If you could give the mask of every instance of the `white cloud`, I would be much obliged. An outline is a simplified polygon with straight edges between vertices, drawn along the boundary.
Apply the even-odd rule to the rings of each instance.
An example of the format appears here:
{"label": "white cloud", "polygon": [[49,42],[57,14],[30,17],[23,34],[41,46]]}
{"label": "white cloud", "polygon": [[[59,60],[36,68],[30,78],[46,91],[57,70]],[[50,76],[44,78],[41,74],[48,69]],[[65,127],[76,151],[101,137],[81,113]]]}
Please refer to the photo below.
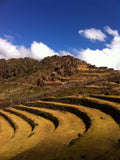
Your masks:
{"label": "white cloud", "polygon": [[106,36],[101,30],[93,28],[89,29],[81,30],[80,29],[78,33],[81,35],[82,35],[88,39],[90,39],[92,41],[98,40],[99,41],[105,41]]}
{"label": "white cloud", "polygon": [[45,57],[50,56],[57,55],[59,54],[53,51],[55,50],[53,50],[46,45],[41,42],[39,43],[34,41],[31,46],[31,49],[32,57],[36,59],[40,59],[39,60],[44,58]]}
{"label": "white cloud", "polygon": [[97,49],[95,50],[89,49],[89,48],[84,50],[78,51],[77,50],[78,54],[77,57],[82,59],[83,60],[87,61],[87,62],[97,66],[97,67],[102,66],[106,66],[110,68],[114,68],[115,69],[120,70],[120,37],[118,33],[118,31],[113,30],[109,27],[106,28],[108,29],[106,29],[109,34],[114,36],[114,37],[110,44],[106,44],[106,47],[101,50]]}
{"label": "white cloud", "polygon": [[109,26],[105,26],[104,28],[107,33],[116,37],[120,36],[119,35],[118,31],[116,30],[112,30]]}
{"label": "white cloud", "polygon": [[21,57],[20,56],[20,52],[18,48],[17,50],[17,47],[10,42],[6,41],[8,40],[2,39],[0,37],[0,56],[6,59],[14,57],[15,58]]}
{"label": "white cloud", "polygon": [[59,54],[53,51],[55,50],[53,50],[46,45],[41,42],[39,43],[34,41],[31,45],[31,48],[28,49],[23,46],[18,46],[14,45],[6,39],[4,39],[0,38],[0,59],[3,58],[7,59],[12,58],[21,58],[28,57],[40,60],[45,57],[48,56],[57,55]]}
{"label": "white cloud", "polygon": [[[0,38],[0,59],[3,58],[7,59],[12,58],[21,58],[28,57],[40,60],[47,56],[58,55],[64,56],[65,55],[77,55],[77,57],[99,67],[100,66],[106,66],[110,68],[119,69],[120,71],[120,36],[117,30],[113,30],[109,27],[108,26],[104,28],[107,32],[109,34],[113,36],[113,38],[110,44],[105,44],[106,46],[102,49],[101,50],[99,49],[93,50],[89,48],[80,50],[74,49],[71,54],[69,51],[61,51],[58,53],[56,52],[45,44],[41,42],[39,42],[33,41],[30,48],[25,48],[25,46],[17,46],[15,45],[6,38],[7,39],[4,39]],[[96,39],[91,37],[91,40]],[[81,31],[80,35],[84,30],[81,30]],[[90,35],[89,38],[90,40]]]}

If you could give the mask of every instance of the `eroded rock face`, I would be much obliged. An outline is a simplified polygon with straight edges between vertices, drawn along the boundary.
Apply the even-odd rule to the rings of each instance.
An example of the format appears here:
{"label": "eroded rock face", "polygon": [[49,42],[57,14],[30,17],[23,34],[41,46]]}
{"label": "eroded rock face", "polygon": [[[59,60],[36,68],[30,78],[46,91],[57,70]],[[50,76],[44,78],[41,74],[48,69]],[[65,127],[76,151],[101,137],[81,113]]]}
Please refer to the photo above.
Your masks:
{"label": "eroded rock face", "polygon": [[71,56],[62,56],[60,60],[56,62],[56,66],[57,66],[55,69],[55,71],[59,74],[63,76],[70,76],[75,74],[78,73],[79,69],[79,66],[82,65],[87,66],[87,63],[80,60]]}
{"label": "eroded rock face", "polygon": [[71,56],[66,56],[60,57],[56,55],[54,56],[45,58],[40,62],[36,60],[28,58],[11,59],[7,60],[3,59],[0,60],[0,78],[20,77],[27,76],[39,71],[40,78],[46,81],[52,80],[53,81],[60,78],[60,76],[64,77],[73,75],[77,73],[78,73],[80,65],[83,68],[87,66],[87,63],[80,60]]}
{"label": "eroded rock face", "polygon": [[[107,67],[97,68],[96,66],[88,64],[86,62],[71,56],[65,56],[61,57],[56,55],[54,56],[45,58],[39,62],[39,61],[30,58],[8,59],[10,60],[1,59],[0,62],[0,79],[8,81],[10,78],[10,81],[12,81],[11,79],[15,77],[18,81],[18,82],[27,83],[31,83],[39,86],[43,86],[43,82],[46,83],[50,82],[54,83],[54,82],[58,83],[67,81],[67,78],[70,76],[76,76],[79,72],[81,75],[79,78],[79,81],[81,78],[81,82],[89,79],[92,80],[92,84],[95,77],[96,78],[95,81],[98,80],[99,76],[99,73],[109,72],[110,74],[115,71],[114,70],[106,68]],[[107,77],[108,81],[113,82],[120,83],[119,73],[114,76],[108,76],[104,78],[106,79]],[[82,74],[80,73],[84,73],[82,76]],[[85,77],[82,79],[83,76]],[[93,74],[93,75],[91,74],[92,72]],[[98,79],[97,77],[98,75]]]}
{"label": "eroded rock face", "polygon": [[[63,77],[70,76],[71,76],[79,72],[80,68],[80,66],[82,66],[81,69],[89,67],[88,66],[88,64],[86,62],[82,61],[79,59],[75,58],[71,56],[65,56],[61,57],[57,56],[51,56],[53,57],[48,57],[42,60],[41,62],[42,68],[44,65],[44,70],[47,70],[48,72],[48,76],[49,74],[50,72],[52,77],[56,77],[57,79],[58,75],[59,75]],[[54,71],[54,76],[53,74]]]}
{"label": "eroded rock face", "polygon": [[44,80],[43,79],[39,79],[38,77],[37,82],[37,86],[39,86],[43,87],[44,85]]}

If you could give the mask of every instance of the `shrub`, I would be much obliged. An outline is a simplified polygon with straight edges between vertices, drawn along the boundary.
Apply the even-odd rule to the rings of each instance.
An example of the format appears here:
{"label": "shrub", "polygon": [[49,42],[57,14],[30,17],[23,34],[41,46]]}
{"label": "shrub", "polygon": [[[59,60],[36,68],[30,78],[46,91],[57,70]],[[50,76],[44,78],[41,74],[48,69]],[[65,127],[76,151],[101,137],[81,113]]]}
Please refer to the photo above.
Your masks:
{"label": "shrub", "polygon": [[36,133],[32,132],[28,137],[29,138]]}

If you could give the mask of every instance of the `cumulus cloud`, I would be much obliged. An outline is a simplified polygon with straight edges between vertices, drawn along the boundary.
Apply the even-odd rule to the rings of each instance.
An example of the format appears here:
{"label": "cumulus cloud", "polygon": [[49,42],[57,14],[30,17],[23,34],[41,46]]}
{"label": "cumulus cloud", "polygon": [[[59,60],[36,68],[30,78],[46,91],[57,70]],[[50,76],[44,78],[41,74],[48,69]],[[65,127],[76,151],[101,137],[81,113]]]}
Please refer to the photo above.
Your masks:
{"label": "cumulus cloud", "polygon": [[106,47],[101,50],[98,49],[94,50],[93,50],[89,48],[84,50],[78,51],[76,52],[78,53],[77,57],[82,59],[83,60],[87,61],[87,62],[97,66],[97,67],[102,66],[106,66],[110,68],[113,68],[117,70],[120,70],[120,36],[117,30],[113,30],[109,27],[107,27],[109,26],[105,27],[105,29],[109,34],[114,36],[110,44],[106,44]]}
{"label": "cumulus cloud", "polygon": [[6,59],[13,58],[21,58],[28,57],[40,60],[47,56],[58,55],[58,53],[57,53],[49,47],[41,42],[39,43],[34,41],[31,45],[31,48],[28,49],[23,46],[17,46],[12,44],[12,42],[9,42],[8,39],[4,39],[0,38],[0,59],[2,58]]}
{"label": "cumulus cloud", "polygon": [[106,36],[101,30],[93,28],[90,29],[80,30],[79,30],[78,34],[79,32],[79,34],[84,36],[86,38],[91,40],[92,41],[98,40],[99,41],[105,41]]}
{"label": "cumulus cloud", "polygon": [[[106,66],[110,68],[114,68],[115,69],[120,70],[120,36],[117,30],[113,30],[108,26],[107,25],[104,29],[109,35],[113,36],[113,40],[112,38],[110,45],[106,43],[104,48],[100,50],[100,49],[93,50],[89,48],[80,50],[74,49],[71,54],[69,51],[61,51],[58,53],[56,52],[45,44],[41,42],[39,42],[33,41],[30,48],[26,48],[25,46],[18,46],[14,45],[9,39],[11,38],[8,36],[4,36],[7,38],[5,39],[0,38],[0,59],[3,58],[7,59],[12,58],[21,58],[28,57],[40,60],[47,56],[60,55],[60,56],[71,55],[77,55],[77,57],[89,63],[98,66],[96,67],[102,66]],[[105,34],[100,40],[99,36],[93,36],[92,33],[95,33],[100,35],[102,32],[101,30],[97,30],[97,31],[94,29],[95,32],[90,32],[88,31],[92,29],[81,30],[79,31],[80,33],[78,34],[83,34],[91,40],[95,40],[104,41],[106,37],[106,35]],[[85,31],[87,30],[88,32]],[[87,34],[90,33],[91,33],[91,34]]]}
{"label": "cumulus cloud", "polygon": [[8,40],[0,38],[0,56],[6,59],[14,57],[15,58],[17,58],[21,56],[20,49],[21,48],[18,48],[10,42],[8,42]]}
{"label": "cumulus cloud", "polygon": [[46,45],[41,42],[39,43],[34,41],[31,46],[31,49],[32,57],[36,59],[43,59],[45,57],[54,55],[58,55],[58,53],[57,53]]}

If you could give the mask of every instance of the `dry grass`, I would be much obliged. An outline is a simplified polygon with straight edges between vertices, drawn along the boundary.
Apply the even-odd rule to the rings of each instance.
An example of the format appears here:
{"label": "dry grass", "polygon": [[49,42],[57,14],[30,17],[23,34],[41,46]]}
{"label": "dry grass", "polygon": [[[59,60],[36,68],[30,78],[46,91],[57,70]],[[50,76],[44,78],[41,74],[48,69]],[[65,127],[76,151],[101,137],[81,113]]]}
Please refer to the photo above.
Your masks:
{"label": "dry grass", "polygon": [[[30,152],[26,157],[26,159],[44,159],[44,157],[47,157],[51,155],[61,151],[61,150],[65,149],[72,139],[74,139],[78,137],[78,133],[82,133],[81,134],[85,131],[85,126],[84,124],[79,118],[72,114],[67,112],[66,113],[59,111],[55,111],[48,109],[41,109],[35,108],[41,111],[47,111],[48,113],[52,113],[54,115],[58,117],[60,124],[59,122],[59,126],[52,135],[47,137],[42,143],[40,143],[30,151]],[[15,160],[22,159],[22,157],[28,152],[24,153],[19,156],[14,158]]]}
{"label": "dry grass", "polygon": [[[115,145],[118,141],[120,132],[119,127],[115,121],[110,117],[112,116],[107,115],[104,113],[95,109],[90,108],[82,106],[78,106],[79,108],[84,109],[84,111],[88,113],[92,120],[92,123],[90,128],[86,134],[74,143],[76,144],[70,147],[70,148],[65,150],[65,152],[62,152],[61,155],[64,155],[60,157],[61,160],[63,156],[64,157],[63,160],[66,156],[66,160],[67,158],[69,159],[71,157],[76,160],[79,160],[82,155],[86,155],[88,159],[93,160],[97,159],[101,160],[108,159],[113,159],[119,157],[120,152],[115,148]],[[61,156],[58,154],[59,156],[55,159],[59,159],[59,158],[57,158]],[[103,117],[106,119],[101,119],[101,117]],[[68,154],[69,155],[69,158],[68,158]],[[75,107],[77,106],[75,105],[74,105]],[[64,103],[63,105],[65,105]],[[71,106],[73,106],[72,104]],[[117,134],[114,134],[115,133]]]}
{"label": "dry grass", "polygon": [[[0,160],[76,160],[82,160],[86,159],[91,160],[120,160],[120,111],[120,71],[109,70],[108,68],[97,68],[70,56],[60,57],[54,56],[52,57],[48,57],[40,62],[28,58],[22,59],[1,60],[0,67],[1,76],[0,89]],[[51,96],[52,98],[47,98]]]}
{"label": "dry grass", "polygon": [[[0,160],[8,160],[6,159],[15,160],[50,160],[80,160],[84,159],[95,160],[103,160],[107,159],[112,160],[120,158],[119,139],[120,132],[119,125],[119,117],[116,115],[119,114],[120,108],[118,103],[91,97],[84,97],[80,96],[72,97],[66,97],[57,99],[53,98],[44,99],[44,101],[38,101],[25,103],[24,105],[19,105],[14,108],[10,108],[5,111],[12,111],[11,113],[2,111],[1,112],[7,115],[16,125],[16,131],[14,136],[12,139],[8,138],[7,144],[1,146],[0,156]],[[28,124],[28,119],[31,119],[36,125],[33,132],[31,131],[31,127],[29,123]],[[51,122],[51,117],[57,117],[59,124],[55,130],[53,118]],[[7,123],[10,129],[11,129],[10,125],[2,116],[1,120],[0,125]],[[5,129],[4,127],[0,135],[0,137],[4,137]],[[90,121],[90,124],[87,130],[86,129],[87,125]],[[85,115],[88,116],[88,121],[86,121]],[[19,117],[20,114],[22,117],[26,117],[26,119]],[[18,112],[19,114],[14,115]],[[118,98],[117,96],[113,98]],[[40,117],[43,116],[44,118]]]}
{"label": "dry grass", "polygon": [[1,85],[0,86],[0,108],[5,108],[3,107],[11,106],[15,104],[21,104],[22,101],[29,101],[30,99],[34,100],[33,99],[40,97],[41,94],[45,92],[49,91],[50,88],[46,87],[39,87],[27,84],[15,83],[11,82],[13,83],[4,83]]}
{"label": "dry grass", "polygon": [[20,117],[28,123],[31,127],[32,131],[33,131],[36,125],[34,121],[32,119],[28,118],[24,115],[11,109],[7,108],[3,110],[6,112],[7,112],[11,113]]}
{"label": "dry grass", "polygon": [[46,136],[54,131],[54,125],[52,123],[45,119],[34,115],[29,113],[23,112],[23,111],[19,113],[23,113],[21,114],[25,115],[30,118],[31,117],[36,123],[40,125],[36,127],[35,128],[34,132],[35,134],[29,138],[28,137],[32,132],[31,133],[31,128],[29,124],[25,121],[19,117],[15,115],[8,113],[6,114],[10,117],[11,117],[15,124],[16,122],[17,126],[17,130],[14,136],[6,145],[2,146],[1,147],[0,154],[0,158],[1,160],[5,160],[12,157],[33,147],[34,146],[46,137]]}
{"label": "dry grass", "polygon": [[112,96],[114,95],[107,96],[103,95],[90,95],[90,97],[92,97],[100,99],[107,100],[113,102],[120,103],[120,96],[114,96],[116,95]]}
{"label": "dry grass", "polygon": [[14,135],[14,130],[11,126],[8,120],[7,120],[2,116],[0,116],[0,146],[2,146],[6,144]]}

